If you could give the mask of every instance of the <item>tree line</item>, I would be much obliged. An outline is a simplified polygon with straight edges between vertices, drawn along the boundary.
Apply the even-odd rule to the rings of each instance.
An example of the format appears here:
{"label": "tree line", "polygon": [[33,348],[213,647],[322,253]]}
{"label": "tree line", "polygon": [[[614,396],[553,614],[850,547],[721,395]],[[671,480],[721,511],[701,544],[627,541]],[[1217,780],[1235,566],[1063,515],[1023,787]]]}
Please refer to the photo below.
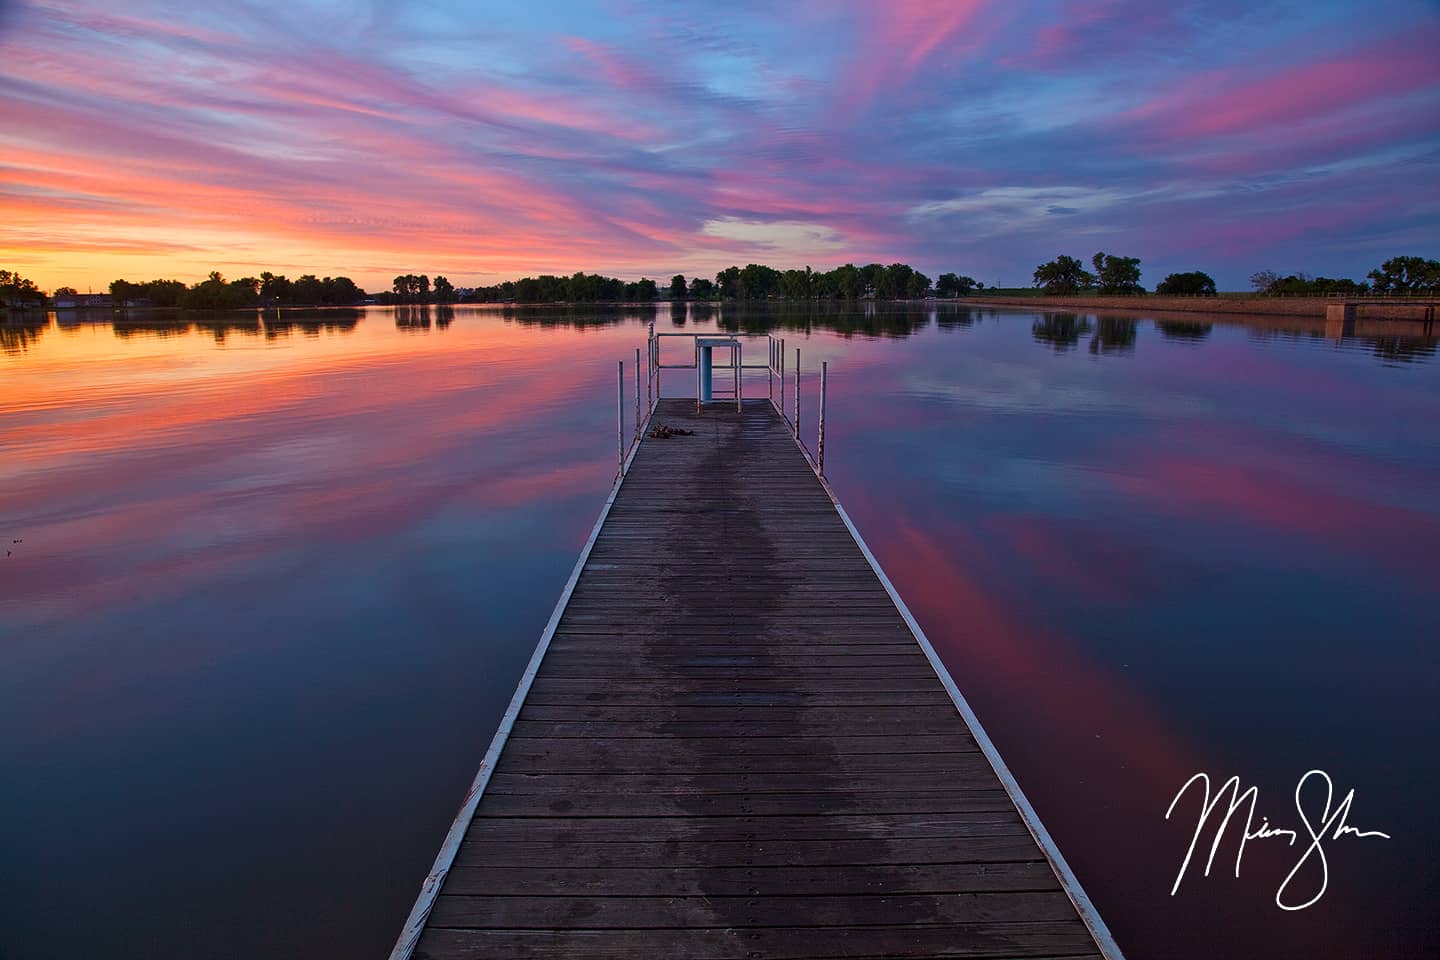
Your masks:
{"label": "tree line", "polygon": [[[1412,256],[1397,256],[1387,260],[1367,274],[1368,282],[1312,276],[1302,273],[1281,277],[1273,271],[1259,271],[1250,278],[1252,289],[1264,296],[1292,296],[1361,295],[1371,293],[1423,294],[1440,292],[1440,261]],[[1092,291],[1102,295],[1123,296],[1145,294],[1141,282],[1140,259],[1097,252],[1091,259],[1092,273],[1078,259],[1065,255],[1038,266],[1033,273],[1033,285],[1045,294],[1069,296]],[[1156,286],[1155,293],[1162,295],[1193,296],[1216,296],[1216,282],[1205,272],[1197,270],[1170,274]]]}
{"label": "tree line", "polygon": [[[907,264],[898,263],[845,264],[831,270],[779,269],[759,264],[726,267],[711,278],[674,275],[663,293],[668,299],[705,301],[824,300],[955,298],[986,290],[985,283],[950,271],[933,280]],[[156,279],[138,284],[118,279],[109,285],[115,304],[197,309],[231,309],[273,305],[315,306],[354,305],[367,299],[367,293],[346,276],[321,278],[307,273],[295,280],[266,271],[255,277],[227,280],[217,271],[192,286],[177,280]],[[578,272],[569,276],[544,275],[461,289],[444,276],[405,274],[394,277],[391,290],[375,294],[374,302],[393,304],[474,302],[651,302],[662,298],[661,287],[648,277],[635,281]],[[1395,256],[1384,261],[1362,281],[1260,271],[1251,276],[1251,287],[1262,296],[1306,296],[1384,294],[1432,294],[1440,292],[1440,261],[1416,256]],[[1119,296],[1144,294],[1140,258],[1101,252],[1090,258],[1089,270],[1081,260],[1064,254],[1035,268],[1032,287],[1043,294],[1070,296],[1089,292]],[[11,270],[0,270],[0,306],[21,307],[44,304],[48,298],[32,281]],[[1168,274],[1154,289],[1160,295],[1216,296],[1215,280],[1202,270]],[[75,294],[74,288],[60,286],[54,295]]]}
{"label": "tree line", "polygon": [[649,302],[659,299],[659,288],[655,281],[645,278],[632,282],[600,275],[578,272],[569,276],[542,275],[538,277],[527,277],[490,286],[478,286],[472,289],[462,298],[468,302],[494,302],[511,301],[519,303],[572,302]]}
{"label": "tree line", "polygon": [[140,283],[132,283],[123,279],[113,281],[109,288],[116,305],[135,304],[184,309],[234,309],[270,305],[323,306],[334,305],[353,305],[365,298],[365,292],[347,277],[318,277],[308,274],[294,280],[266,271],[257,276],[227,281],[219,271],[212,271],[204,281],[188,286],[181,281],[158,279]]}
{"label": "tree line", "polygon": [[[674,275],[663,291],[668,300],[850,300],[872,297],[878,299],[918,299],[929,295],[960,296],[985,287],[971,277],[946,272],[935,281],[907,264],[846,264],[829,271],[816,271],[811,268],[781,270],[765,265],[751,263],[743,267],[734,265],[717,272],[714,278]],[[569,276],[542,275],[471,289],[461,299],[481,301],[545,302],[654,301],[662,296],[659,285],[646,277],[634,282],[580,272]]]}
{"label": "tree line", "polygon": [[1429,293],[1440,292],[1440,261],[1414,256],[1398,256],[1388,259],[1367,274],[1367,282],[1341,278],[1315,277],[1303,272],[1282,277],[1270,270],[1260,271],[1250,276],[1251,287],[1261,293],[1283,296],[1321,296],[1333,294],[1351,295],[1370,293]]}

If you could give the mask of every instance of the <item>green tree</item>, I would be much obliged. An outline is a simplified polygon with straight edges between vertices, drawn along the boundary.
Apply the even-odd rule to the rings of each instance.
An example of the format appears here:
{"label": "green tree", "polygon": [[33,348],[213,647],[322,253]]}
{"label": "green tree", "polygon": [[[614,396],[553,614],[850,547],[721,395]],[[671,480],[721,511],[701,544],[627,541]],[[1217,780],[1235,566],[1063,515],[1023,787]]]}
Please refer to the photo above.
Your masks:
{"label": "green tree", "polygon": [[278,303],[288,302],[292,298],[293,285],[289,279],[282,275],[278,276],[268,271],[263,271],[260,276],[261,283],[259,292],[261,299],[267,302]]}
{"label": "green tree", "polygon": [[1182,296],[1215,296],[1217,291],[1215,281],[1207,274],[1201,271],[1194,271],[1183,273],[1172,273],[1157,285],[1156,294]]}
{"label": "green tree", "polygon": [[440,303],[452,303],[455,298],[455,294],[453,285],[445,276],[441,275],[434,278],[434,289],[436,301]]}
{"label": "green tree", "polygon": [[348,277],[340,276],[333,278],[326,277],[322,282],[322,301],[327,304],[344,305],[356,303],[365,298],[365,291],[359,287]]}
{"label": "green tree", "polygon": [[147,282],[142,286],[140,299],[148,300],[152,306],[168,308],[178,307],[188,290],[187,286],[181,281],[157,279]]}
{"label": "green tree", "polygon": [[857,300],[864,296],[868,281],[863,271],[852,263],[847,263],[824,275],[824,283],[832,297],[847,300]]}
{"label": "green tree", "polygon": [[324,284],[319,278],[312,274],[306,274],[298,278],[292,285],[292,296],[294,303],[302,305],[319,305],[323,303],[325,291]]}
{"label": "green tree", "polygon": [[737,266],[731,266],[717,273],[715,282],[720,298],[725,299],[739,299],[741,292],[741,269]]}
{"label": "green tree", "polygon": [[875,298],[880,299],[898,299],[908,296],[912,277],[915,271],[908,265],[901,263],[892,263],[879,272],[875,273]]}
{"label": "green tree", "polygon": [[691,279],[689,287],[690,296],[696,299],[703,300],[708,300],[713,298],[715,294],[715,286],[713,282],[705,278],[696,277]]}
{"label": "green tree", "polygon": [[765,265],[752,263],[747,265],[740,271],[739,284],[739,298],[747,300],[760,300],[772,298],[780,293],[782,276],[780,271]]}
{"label": "green tree", "polygon": [[964,276],[953,273],[944,273],[937,279],[935,287],[937,296],[945,298],[949,298],[968,295],[972,290],[980,288],[977,281],[968,276]]}
{"label": "green tree", "polygon": [[669,294],[672,299],[684,299],[687,293],[687,285],[685,276],[682,274],[676,274],[671,278],[669,289]]}
{"label": "green tree", "polygon": [[1299,273],[1273,279],[1263,292],[1273,296],[1298,297],[1316,297],[1334,294],[1343,295],[1354,295],[1367,292],[1368,286],[1346,278],[1313,277],[1306,272]]}
{"label": "green tree", "polygon": [[637,302],[650,302],[658,299],[658,287],[654,280],[642,277],[639,281],[626,285],[625,300]]}
{"label": "green tree", "polygon": [[1440,291],[1440,261],[1414,256],[1397,256],[1384,261],[1379,268],[1372,270],[1368,273],[1373,289],[1379,292],[1393,292],[1400,293]]}
{"label": "green tree", "polygon": [[1113,256],[1098,251],[1091,260],[1095,271],[1100,293],[1106,295],[1131,295],[1145,293],[1140,281],[1139,258]]}
{"label": "green tree", "polygon": [[1042,264],[1035,269],[1033,276],[1034,285],[1048,295],[1074,295],[1085,289],[1093,287],[1096,281],[1095,276],[1086,271],[1079,260],[1065,255],[1060,255],[1055,260]]}
{"label": "green tree", "polygon": [[246,278],[228,283],[219,271],[212,271],[206,280],[196,284],[185,291],[179,300],[179,306],[188,309],[215,310],[235,309],[256,305],[260,281],[256,278]]}
{"label": "green tree", "polygon": [[73,286],[59,286],[52,292],[51,296],[56,298],[64,296],[74,296],[78,295],[78,291]]}
{"label": "green tree", "polygon": [[44,294],[32,280],[23,277],[17,272],[0,268],[0,303],[10,307],[23,307],[44,302]]}
{"label": "green tree", "polygon": [[1253,289],[1259,292],[1268,292],[1270,288],[1279,278],[1278,274],[1272,270],[1260,270],[1251,275],[1249,281]]}

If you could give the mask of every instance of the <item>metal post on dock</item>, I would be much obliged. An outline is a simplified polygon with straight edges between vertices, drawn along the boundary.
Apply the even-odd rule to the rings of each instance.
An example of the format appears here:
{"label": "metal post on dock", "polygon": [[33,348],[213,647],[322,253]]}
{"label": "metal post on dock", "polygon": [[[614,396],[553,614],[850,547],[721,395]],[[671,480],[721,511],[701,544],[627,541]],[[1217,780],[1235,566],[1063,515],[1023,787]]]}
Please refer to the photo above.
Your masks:
{"label": "metal post on dock", "polygon": [[649,324],[647,340],[646,383],[646,406],[647,412],[653,408],[652,393],[652,382],[654,375],[654,324],[652,320]]}
{"label": "metal post on dock", "polygon": [[638,440],[640,435],[640,426],[642,421],[641,412],[641,354],[640,349],[636,347],[635,356],[635,421],[634,425],[635,439]]}
{"label": "metal post on dock", "polygon": [[696,384],[696,409],[699,414],[703,409],[704,379],[701,368],[701,359],[702,352],[699,346],[698,338],[693,341],[695,354]]}
{"label": "metal post on dock", "polygon": [[624,384],[623,361],[617,361],[617,478],[623,473],[625,450],[625,442],[623,425],[624,403]]}
{"label": "metal post on dock", "polygon": [[801,373],[800,350],[797,346],[795,353],[795,386],[794,409],[794,436],[798,439],[800,435],[800,402],[801,384],[800,379]]}
{"label": "metal post on dock", "polygon": [[828,361],[822,361],[822,369],[820,383],[820,394],[818,420],[817,467],[817,474],[823,478],[824,470],[825,442],[825,425]]}
{"label": "metal post on dock", "polygon": [[779,342],[778,354],[779,358],[778,370],[779,374],[778,378],[779,382],[779,410],[783,421],[785,414],[784,408],[785,404],[785,339],[781,338]]}
{"label": "metal post on dock", "polygon": [[737,413],[743,412],[742,401],[742,347],[737,339],[733,348],[734,366],[734,387]]}
{"label": "metal post on dock", "polygon": [[774,394],[774,387],[773,376],[775,365],[775,341],[773,336],[767,337],[768,345],[767,376],[767,397],[773,406]]}

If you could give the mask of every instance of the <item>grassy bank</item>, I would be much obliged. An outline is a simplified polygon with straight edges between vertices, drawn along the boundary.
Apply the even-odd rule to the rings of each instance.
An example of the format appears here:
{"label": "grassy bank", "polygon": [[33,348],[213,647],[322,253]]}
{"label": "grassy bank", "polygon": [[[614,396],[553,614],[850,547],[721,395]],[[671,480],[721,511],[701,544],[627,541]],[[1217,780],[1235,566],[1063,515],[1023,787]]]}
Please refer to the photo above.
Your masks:
{"label": "grassy bank", "polygon": [[[974,296],[966,301],[993,306],[1019,306],[1061,310],[1104,311],[1117,310],[1146,312],[1223,314],[1288,317],[1324,320],[1327,307],[1343,301],[1331,298],[1286,298],[1239,296],[1197,297],[1178,297],[1153,295],[1119,297],[1094,295],[1064,296]],[[1427,318],[1427,301],[1397,299],[1393,302],[1363,302],[1357,309],[1359,319],[1413,321],[1422,321]]]}

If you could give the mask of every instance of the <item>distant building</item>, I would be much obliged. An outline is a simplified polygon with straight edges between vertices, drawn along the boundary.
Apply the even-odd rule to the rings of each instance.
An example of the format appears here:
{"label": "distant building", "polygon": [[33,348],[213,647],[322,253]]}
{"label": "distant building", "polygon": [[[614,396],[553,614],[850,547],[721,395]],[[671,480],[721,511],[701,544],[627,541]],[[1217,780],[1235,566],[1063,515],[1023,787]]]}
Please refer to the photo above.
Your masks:
{"label": "distant building", "polygon": [[111,294],[69,294],[57,296],[53,300],[53,308],[58,309],[114,308],[114,301]]}

